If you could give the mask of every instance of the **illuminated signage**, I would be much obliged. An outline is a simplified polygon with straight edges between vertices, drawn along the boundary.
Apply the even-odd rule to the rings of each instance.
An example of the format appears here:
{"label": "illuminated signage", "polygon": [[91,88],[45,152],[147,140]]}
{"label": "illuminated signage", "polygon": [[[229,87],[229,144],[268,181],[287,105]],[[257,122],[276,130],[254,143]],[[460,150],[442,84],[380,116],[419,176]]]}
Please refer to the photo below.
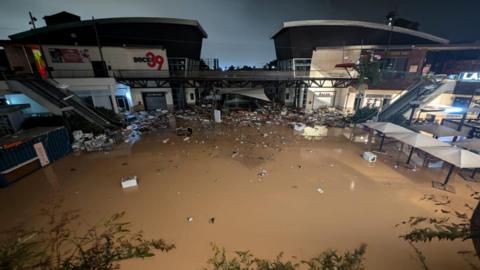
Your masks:
{"label": "illuminated signage", "polygon": [[34,57],[34,61],[38,72],[40,76],[44,79],[47,79],[48,77],[45,63],[42,57],[42,54],[40,50],[35,48],[32,48],[32,52]]}
{"label": "illuminated signage", "polygon": [[314,94],[318,97],[331,97],[335,94],[332,92],[317,92]]}
{"label": "illuminated signage", "polygon": [[148,66],[152,68],[155,68],[160,71],[164,63],[164,58],[160,55],[156,55],[152,52],[147,52],[145,56],[143,57],[133,57],[134,64],[135,63],[147,63]]}
{"label": "illuminated signage", "polygon": [[480,81],[480,72],[464,72],[459,74],[459,80],[464,81]]}

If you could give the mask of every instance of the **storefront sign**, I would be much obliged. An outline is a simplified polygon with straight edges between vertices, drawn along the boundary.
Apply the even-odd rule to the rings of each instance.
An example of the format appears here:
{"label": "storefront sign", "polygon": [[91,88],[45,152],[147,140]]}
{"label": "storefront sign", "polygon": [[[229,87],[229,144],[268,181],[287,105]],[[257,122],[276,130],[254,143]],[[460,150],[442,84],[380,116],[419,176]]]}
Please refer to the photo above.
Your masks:
{"label": "storefront sign", "polygon": [[480,81],[480,72],[464,72],[459,74],[459,80],[464,81]]}
{"label": "storefront sign", "polygon": [[84,49],[62,48],[50,48],[48,49],[52,62],[55,63],[86,63],[90,62],[90,55],[88,49]]}
{"label": "storefront sign", "polygon": [[154,68],[158,70],[161,70],[164,63],[164,58],[160,55],[156,55],[152,52],[148,51],[144,57],[133,57],[133,62],[136,63],[147,63],[148,66],[152,68]]}
{"label": "storefront sign", "polygon": [[317,92],[314,94],[318,97],[331,97],[335,94],[332,92]]}

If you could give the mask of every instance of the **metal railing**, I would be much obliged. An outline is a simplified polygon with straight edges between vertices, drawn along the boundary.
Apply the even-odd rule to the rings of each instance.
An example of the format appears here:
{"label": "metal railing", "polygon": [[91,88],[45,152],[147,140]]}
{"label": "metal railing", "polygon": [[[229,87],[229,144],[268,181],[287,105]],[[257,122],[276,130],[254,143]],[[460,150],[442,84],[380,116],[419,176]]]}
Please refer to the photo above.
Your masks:
{"label": "metal railing", "polygon": [[[124,70],[109,70],[107,74],[111,77],[126,78],[178,78],[189,79],[187,78],[204,79],[253,79],[264,80],[305,79],[314,78],[316,79],[325,78],[351,79],[349,74],[343,70],[322,70],[300,71],[259,70],[233,70],[231,71],[209,70],[142,70],[122,69]],[[91,69],[85,70],[54,70],[50,72],[53,78],[88,78],[95,77],[95,72]]]}
{"label": "metal railing", "polygon": [[126,78],[151,78],[160,77],[181,78],[185,78],[222,79],[220,78],[229,79],[252,79],[265,80],[290,79],[329,78],[349,79],[350,77],[348,73],[340,71],[339,72],[331,71],[293,71],[259,70],[242,70],[224,71],[212,70],[204,71],[206,70],[196,71],[161,71],[139,70],[114,70],[113,73],[115,77]]}

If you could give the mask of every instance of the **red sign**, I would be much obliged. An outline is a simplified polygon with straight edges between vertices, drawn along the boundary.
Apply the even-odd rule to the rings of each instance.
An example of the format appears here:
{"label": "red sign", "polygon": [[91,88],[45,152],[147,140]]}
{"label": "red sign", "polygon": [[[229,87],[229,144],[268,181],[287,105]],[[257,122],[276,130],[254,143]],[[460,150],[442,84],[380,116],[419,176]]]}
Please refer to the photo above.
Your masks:
{"label": "red sign", "polygon": [[164,58],[160,55],[156,55],[152,52],[147,52],[145,57],[134,57],[133,60],[135,63],[142,62],[146,62],[148,66],[152,68],[155,68],[160,71],[164,63]]}

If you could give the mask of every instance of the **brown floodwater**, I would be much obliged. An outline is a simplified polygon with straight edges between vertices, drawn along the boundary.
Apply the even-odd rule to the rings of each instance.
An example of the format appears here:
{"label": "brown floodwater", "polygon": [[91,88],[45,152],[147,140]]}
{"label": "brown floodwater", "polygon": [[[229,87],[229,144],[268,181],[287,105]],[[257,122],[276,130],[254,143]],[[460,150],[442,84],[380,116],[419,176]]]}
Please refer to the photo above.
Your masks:
{"label": "brown floodwater", "polygon": [[[432,194],[452,201],[452,206],[462,210],[465,203],[475,206],[476,202],[470,195],[473,190],[480,190],[478,183],[465,182],[457,173],[452,176],[451,184],[456,190],[455,194],[431,188],[431,180],[442,181],[446,170],[419,168],[413,171],[402,166],[395,168],[396,154],[392,143],[386,145],[388,155],[380,155],[378,162],[370,164],[362,159],[361,154],[369,147],[365,144],[354,143],[345,138],[343,129],[330,129],[327,137],[312,142],[293,135],[291,128],[278,126],[244,127],[221,126],[209,127],[194,125],[193,136],[186,142],[171,130],[165,130],[147,135],[134,145],[120,144],[110,152],[76,153],[34,173],[5,189],[0,189],[0,230],[19,225],[35,226],[41,219],[38,215],[40,209],[60,199],[64,209],[81,209],[81,221],[92,223],[121,211],[126,211],[126,219],[132,222],[134,229],[143,230],[148,238],[162,238],[177,245],[175,250],[146,259],[135,259],[122,262],[122,269],[202,269],[211,254],[211,242],[230,251],[249,250],[259,257],[272,258],[284,251],[284,258],[297,260],[310,258],[331,247],[343,251],[358,247],[362,242],[368,245],[365,264],[367,269],[422,269],[411,246],[399,237],[408,227],[395,225],[413,216],[439,217],[439,207],[421,197]],[[468,269],[468,264],[457,252],[463,250],[474,250],[471,241],[434,242],[417,245],[426,257],[430,269]],[[139,182],[138,188],[123,191],[120,184],[122,177],[137,175]],[[266,170],[267,176],[257,176],[261,170]],[[215,218],[214,224],[208,223],[211,217]],[[170,138],[169,143],[163,143],[164,138]],[[193,222],[187,222],[187,217],[193,217]]]}

